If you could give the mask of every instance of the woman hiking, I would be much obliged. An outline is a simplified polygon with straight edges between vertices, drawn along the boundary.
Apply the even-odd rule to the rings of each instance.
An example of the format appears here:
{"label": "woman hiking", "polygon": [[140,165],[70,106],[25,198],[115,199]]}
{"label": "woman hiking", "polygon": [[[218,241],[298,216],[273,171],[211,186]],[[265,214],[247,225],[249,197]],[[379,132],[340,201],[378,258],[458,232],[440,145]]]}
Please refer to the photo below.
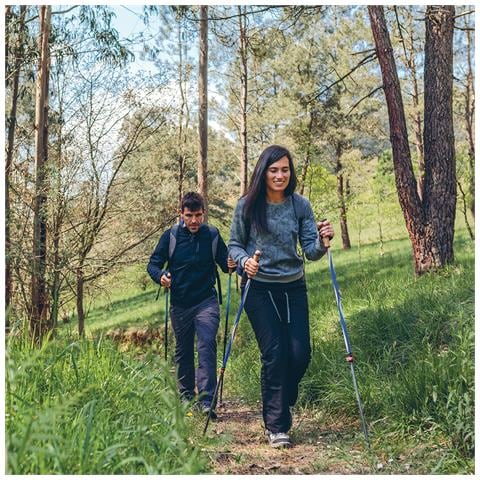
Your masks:
{"label": "woman hiking", "polygon": [[[254,170],[248,190],[237,204],[232,222],[229,245],[229,255],[252,279],[245,305],[245,310],[254,331],[261,355],[261,387],[265,433],[270,445],[274,447],[290,447],[291,441],[288,432],[292,424],[291,408],[295,405],[298,395],[298,386],[310,361],[310,344],[308,303],[303,261],[297,250],[297,240],[308,260],[319,260],[327,252],[319,236],[334,237],[333,228],[327,220],[316,223],[310,203],[301,195],[294,193],[297,181],[291,155],[286,148],[272,144],[262,152]],[[252,257],[256,249],[263,252],[259,264]]]}

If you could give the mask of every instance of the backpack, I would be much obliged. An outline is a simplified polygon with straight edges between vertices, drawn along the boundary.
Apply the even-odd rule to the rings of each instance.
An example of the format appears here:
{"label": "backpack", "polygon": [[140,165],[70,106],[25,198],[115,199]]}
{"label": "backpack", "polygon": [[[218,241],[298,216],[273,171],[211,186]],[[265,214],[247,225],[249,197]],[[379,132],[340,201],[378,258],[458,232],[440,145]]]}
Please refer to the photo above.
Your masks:
{"label": "backpack", "polygon": [[[207,224],[210,234],[212,242],[212,256],[214,265],[215,273],[217,284],[219,304],[222,304],[222,295],[220,278],[215,260],[217,252],[218,243],[219,235],[219,230],[215,227]],[[178,232],[178,229],[181,224],[180,223],[171,227],[170,234],[169,242],[168,261],[169,262],[173,256],[174,251],[176,246],[176,240]],[[169,268],[169,263],[168,264],[167,268]]]}

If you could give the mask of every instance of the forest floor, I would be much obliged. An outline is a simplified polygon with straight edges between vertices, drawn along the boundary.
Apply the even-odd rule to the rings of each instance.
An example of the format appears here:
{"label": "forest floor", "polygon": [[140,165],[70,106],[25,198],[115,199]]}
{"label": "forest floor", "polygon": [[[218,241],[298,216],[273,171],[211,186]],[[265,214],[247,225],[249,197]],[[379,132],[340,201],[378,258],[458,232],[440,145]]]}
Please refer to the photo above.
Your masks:
{"label": "forest floor", "polygon": [[[206,451],[211,460],[211,468],[215,474],[289,474],[293,475],[308,474],[347,474],[392,473],[388,462],[376,461],[367,448],[363,438],[358,433],[358,426],[327,419],[308,410],[294,413],[294,421],[291,431],[292,447],[287,449],[276,449],[269,446],[264,435],[260,403],[253,407],[238,401],[226,401],[218,409],[218,420],[209,424],[208,436],[216,439],[214,448]],[[406,465],[402,472],[407,473],[411,465]],[[395,471],[400,474],[397,461]]]}

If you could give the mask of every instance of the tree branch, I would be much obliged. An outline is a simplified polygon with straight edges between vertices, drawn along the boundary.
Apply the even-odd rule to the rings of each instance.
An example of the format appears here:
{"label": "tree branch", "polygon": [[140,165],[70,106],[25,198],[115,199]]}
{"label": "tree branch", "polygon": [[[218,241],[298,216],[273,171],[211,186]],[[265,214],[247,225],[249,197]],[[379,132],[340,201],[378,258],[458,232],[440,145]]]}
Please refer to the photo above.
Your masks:
{"label": "tree branch", "polygon": [[353,105],[349,111],[348,110],[347,116],[364,100],[374,95],[378,90],[383,89],[383,85],[380,85],[368,94],[360,99],[360,100]]}
{"label": "tree branch", "polygon": [[351,75],[359,68],[362,66],[375,60],[377,56],[375,51],[365,57],[359,62],[347,73],[341,77],[331,84],[327,86],[309,100],[309,104],[314,100],[316,100],[322,95]]}
{"label": "tree branch", "polygon": [[467,11],[454,16],[453,19],[460,18],[460,17],[474,13],[475,13],[475,10],[469,10],[471,11]]}
{"label": "tree branch", "polygon": [[[64,10],[52,11],[51,14],[54,15],[64,14],[69,12],[79,7],[79,5],[75,5],[73,6],[68,8]],[[25,21],[25,24],[30,22],[40,17],[37,15],[34,16],[30,18]]]}
{"label": "tree branch", "polygon": [[158,226],[153,229],[145,235],[140,239],[134,242],[123,249],[115,255],[107,260],[105,262],[102,268],[96,270],[96,273],[93,274],[84,278],[84,282],[89,282],[103,275],[108,272],[118,259],[126,253],[142,243],[167,225],[173,223],[177,217],[176,215],[166,220],[163,224]]}

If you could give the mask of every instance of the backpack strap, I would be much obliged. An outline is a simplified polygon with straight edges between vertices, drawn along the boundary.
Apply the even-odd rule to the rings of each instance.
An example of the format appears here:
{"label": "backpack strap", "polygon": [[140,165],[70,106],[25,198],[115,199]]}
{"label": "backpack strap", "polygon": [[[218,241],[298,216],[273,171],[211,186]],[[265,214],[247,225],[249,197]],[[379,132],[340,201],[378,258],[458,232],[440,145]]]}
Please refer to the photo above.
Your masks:
{"label": "backpack strap", "polygon": [[[300,231],[302,227],[304,217],[302,216],[298,216],[297,211],[296,204],[298,201],[297,194],[294,192],[292,195],[292,203],[295,216],[296,219],[298,223],[298,231],[300,236]],[[304,274],[305,272],[305,254],[302,249],[301,254],[303,260],[303,264]],[[298,250],[298,243],[297,245],[297,252]]]}
{"label": "backpack strap", "polygon": [[180,224],[175,224],[177,225],[172,226],[170,232],[169,244],[168,257],[169,262],[173,255],[176,245],[176,238],[178,233],[178,229]]}
{"label": "backpack strap", "polygon": [[217,251],[219,235],[219,229],[211,225],[208,225],[212,241],[212,255],[214,262],[215,260]]}
{"label": "backpack strap", "polygon": [[302,226],[303,218],[304,217],[299,217],[297,210],[296,204],[298,201],[298,197],[296,200],[296,193],[293,193],[292,196],[292,203],[295,217],[298,223],[299,228],[299,232]]}
{"label": "backpack strap", "polygon": [[216,257],[218,244],[219,234],[219,229],[211,225],[208,225],[209,231],[210,231],[212,251],[212,256],[215,274],[217,283],[218,295],[219,304],[222,305],[222,294],[220,277],[216,263]]}

